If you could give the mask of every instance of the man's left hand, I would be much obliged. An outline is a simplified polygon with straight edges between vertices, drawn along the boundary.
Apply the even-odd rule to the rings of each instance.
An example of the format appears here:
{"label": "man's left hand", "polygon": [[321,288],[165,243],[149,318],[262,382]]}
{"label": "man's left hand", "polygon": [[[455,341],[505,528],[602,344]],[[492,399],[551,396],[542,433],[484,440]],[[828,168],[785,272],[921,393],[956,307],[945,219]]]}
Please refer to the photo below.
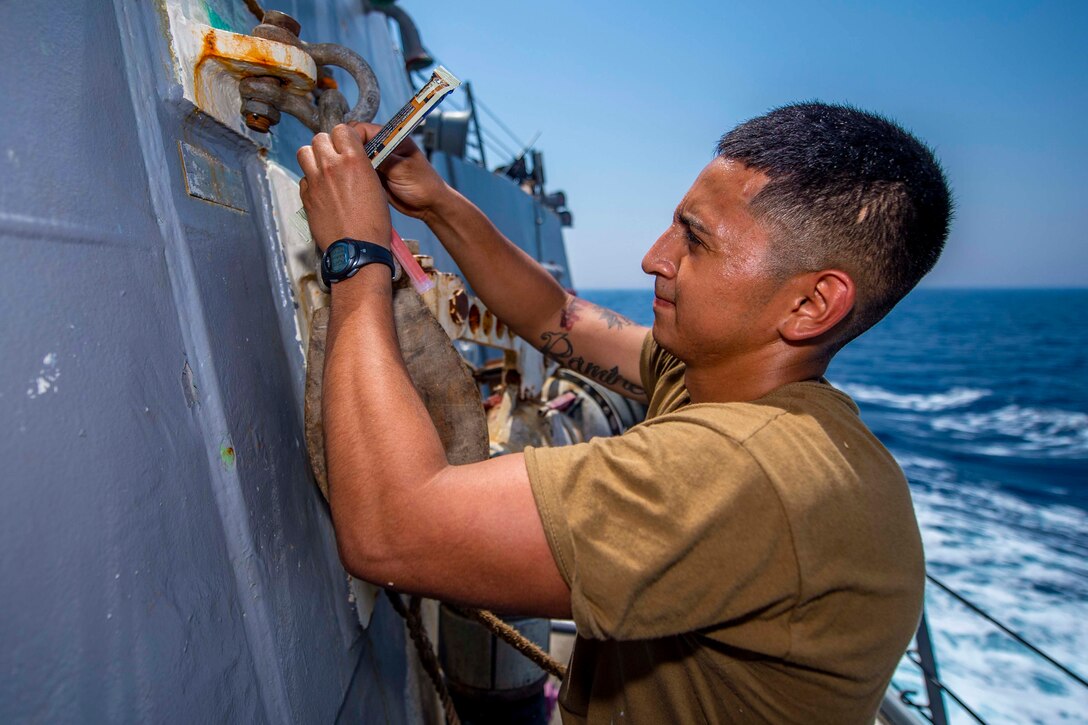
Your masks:
{"label": "man's left hand", "polygon": [[349,126],[340,124],[329,133],[318,133],[310,146],[304,146],[298,151],[297,158],[304,175],[300,185],[300,193],[309,221],[311,232],[317,245],[324,251],[332,242],[345,237],[357,239],[387,247],[390,243],[391,226],[388,201],[359,136]]}

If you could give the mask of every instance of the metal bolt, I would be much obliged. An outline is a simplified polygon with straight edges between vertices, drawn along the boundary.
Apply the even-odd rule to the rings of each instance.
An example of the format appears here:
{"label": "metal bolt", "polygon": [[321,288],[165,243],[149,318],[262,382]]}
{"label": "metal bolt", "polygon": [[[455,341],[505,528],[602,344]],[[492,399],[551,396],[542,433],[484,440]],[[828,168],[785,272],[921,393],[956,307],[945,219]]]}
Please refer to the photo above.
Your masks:
{"label": "metal bolt", "polygon": [[252,98],[243,100],[241,111],[248,128],[263,133],[268,133],[271,126],[277,124],[281,117],[280,110],[269,104]]}
{"label": "metal bolt", "polygon": [[[253,36],[300,46],[299,34],[302,26],[293,17],[278,11],[266,11],[260,24],[253,31]],[[242,114],[247,127],[261,133],[268,133],[271,127],[279,122],[281,115],[277,108],[268,103],[251,98],[245,98],[245,90],[240,88],[243,93]],[[273,76],[255,77],[244,80],[257,81],[262,85],[266,82],[276,89],[281,82]]]}
{"label": "metal bolt", "polygon": [[289,15],[278,11],[271,10],[266,11],[262,19],[262,24],[281,28],[290,32],[296,37],[300,37],[301,27],[299,22]]}
{"label": "metal bolt", "polygon": [[276,11],[267,11],[264,16],[261,23],[253,29],[252,34],[256,37],[287,44],[302,48],[306,45],[298,38],[302,27],[292,16]]}

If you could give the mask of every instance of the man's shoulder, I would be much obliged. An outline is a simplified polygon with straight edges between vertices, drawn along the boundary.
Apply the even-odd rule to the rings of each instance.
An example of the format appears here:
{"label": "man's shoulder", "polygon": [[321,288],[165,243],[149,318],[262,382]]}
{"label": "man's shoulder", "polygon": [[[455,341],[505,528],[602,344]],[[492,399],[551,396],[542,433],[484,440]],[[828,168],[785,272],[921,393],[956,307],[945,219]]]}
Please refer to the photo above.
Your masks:
{"label": "man's shoulder", "polygon": [[861,423],[856,406],[850,398],[825,382],[810,381],[787,384],[754,401],[719,403],[688,403],[648,419],[643,425],[657,427],[679,422],[700,423],[743,445],[747,444],[759,433],[762,441],[775,436],[802,434],[806,428],[846,426],[868,434],[868,429]]}
{"label": "man's shoulder", "polygon": [[[860,417],[856,404],[845,394],[824,381],[808,381],[784,385],[756,403],[760,408],[778,413],[745,441],[746,450],[755,458],[786,497],[803,501],[812,496],[853,498],[853,503],[860,503],[875,492],[906,491],[906,479],[893,456]],[[867,495],[854,497],[858,490],[864,490]]]}
{"label": "man's shoulder", "polygon": [[913,526],[913,513],[905,476],[892,455],[862,420],[852,399],[824,381],[791,382],[758,400],[749,402],[690,404],[643,423],[669,446],[690,447],[685,441],[706,448],[708,436],[693,437],[688,432],[695,424],[741,448],[775,490],[789,517],[807,520],[813,510],[835,510],[846,516],[874,514],[880,520],[896,519]]}

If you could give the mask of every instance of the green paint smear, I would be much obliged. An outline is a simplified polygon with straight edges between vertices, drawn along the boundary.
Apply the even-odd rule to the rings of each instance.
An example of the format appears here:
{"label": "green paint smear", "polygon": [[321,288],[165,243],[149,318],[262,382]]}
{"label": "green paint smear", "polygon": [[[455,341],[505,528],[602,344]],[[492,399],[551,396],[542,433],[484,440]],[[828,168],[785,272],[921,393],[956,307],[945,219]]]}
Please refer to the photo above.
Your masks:
{"label": "green paint smear", "polygon": [[223,30],[232,31],[229,23],[212,7],[210,3],[206,2],[204,3],[208,16],[209,24],[214,28]]}
{"label": "green paint smear", "polygon": [[230,469],[234,468],[236,460],[236,455],[235,450],[232,445],[226,444],[221,446],[220,453],[221,459],[225,468]]}

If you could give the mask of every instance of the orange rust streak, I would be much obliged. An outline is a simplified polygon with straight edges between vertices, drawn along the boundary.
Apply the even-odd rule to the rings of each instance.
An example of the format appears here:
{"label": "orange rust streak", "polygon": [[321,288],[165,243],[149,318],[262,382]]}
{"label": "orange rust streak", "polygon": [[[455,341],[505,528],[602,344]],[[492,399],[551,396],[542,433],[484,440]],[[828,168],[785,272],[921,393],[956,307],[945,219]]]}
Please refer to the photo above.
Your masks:
{"label": "orange rust streak", "polygon": [[470,306],[468,317],[469,328],[474,336],[480,328],[481,318],[481,314],[479,308],[474,304]]}
{"label": "orange rust streak", "polygon": [[211,57],[216,56],[216,46],[214,34],[210,32],[204,35],[202,42],[202,50],[199,58],[195,64],[193,72],[194,76],[194,91],[196,98],[196,103],[198,107],[205,107],[205,100],[203,96],[202,69],[204,63]]}
{"label": "orange rust streak", "polygon": [[276,58],[269,41],[256,38],[248,38],[239,52],[226,55],[216,44],[216,34],[214,30],[204,33],[200,55],[194,66],[194,88],[197,105],[203,108],[206,104],[205,92],[202,71],[205,63],[210,60],[217,62],[227,73],[236,78],[264,75],[280,77],[283,72],[282,61]]}
{"label": "orange rust streak", "polygon": [[279,70],[281,66],[274,56],[260,49],[250,47],[239,57],[223,57],[219,58],[220,62],[229,69],[248,69],[252,66],[274,70]]}

